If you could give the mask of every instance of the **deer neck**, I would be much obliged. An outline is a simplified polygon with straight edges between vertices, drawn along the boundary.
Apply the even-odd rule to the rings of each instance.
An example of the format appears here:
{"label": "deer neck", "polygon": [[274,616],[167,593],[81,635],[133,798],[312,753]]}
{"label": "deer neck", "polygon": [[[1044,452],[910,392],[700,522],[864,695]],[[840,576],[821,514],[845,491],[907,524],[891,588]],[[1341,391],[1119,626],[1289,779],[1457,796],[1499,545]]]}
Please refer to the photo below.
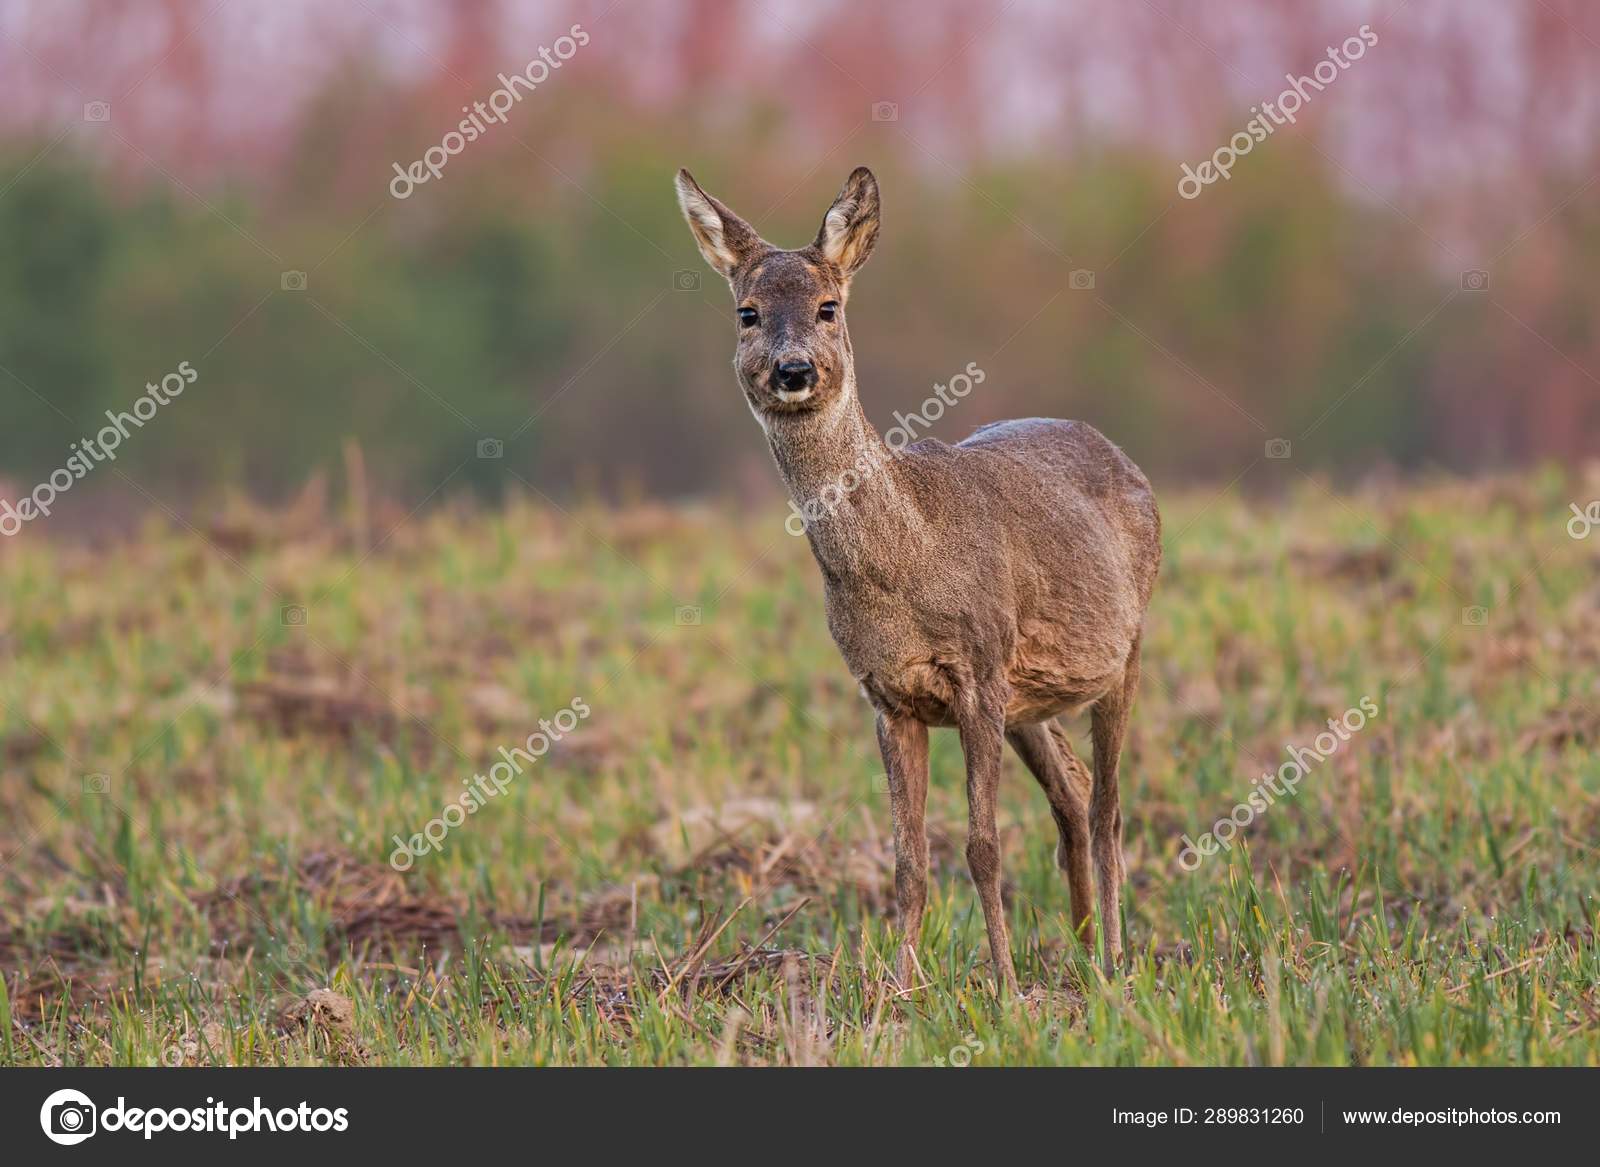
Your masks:
{"label": "deer neck", "polygon": [[806,414],[778,416],[764,422],[772,452],[793,504],[787,525],[792,532],[803,530],[827,579],[889,578],[907,562],[907,553],[923,547],[928,541],[927,525],[907,484],[898,458],[866,418],[851,383],[834,405]]}

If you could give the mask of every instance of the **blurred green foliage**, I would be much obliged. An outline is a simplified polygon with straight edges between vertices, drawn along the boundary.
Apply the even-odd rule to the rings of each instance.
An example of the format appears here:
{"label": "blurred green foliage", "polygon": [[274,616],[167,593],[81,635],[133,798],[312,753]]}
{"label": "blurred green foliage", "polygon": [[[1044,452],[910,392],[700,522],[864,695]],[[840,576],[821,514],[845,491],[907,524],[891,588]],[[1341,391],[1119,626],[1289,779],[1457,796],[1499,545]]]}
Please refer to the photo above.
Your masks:
{"label": "blurred green foliage", "polygon": [[[553,493],[635,487],[668,494],[724,490],[771,478],[730,372],[731,304],[680,223],[669,179],[681,163],[779,245],[803,245],[851,164],[873,164],[885,191],[885,231],[849,307],[864,402],[877,422],[918,407],[935,383],[975,361],[989,377],[935,432],[952,441],[993,418],[1033,414],[1089,418],[1159,476],[1230,480],[1257,462],[1268,438],[1291,438],[1296,465],[1354,472],[1376,464],[1474,466],[1564,453],[1562,435],[1581,442],[1593,387],[1532,332],[1571,352],[1588,344],[1593,211],[1567,206],[1550,225],[1558,244],[1523,250],[1544,273],[1513,307],[1527,334],[1439,267],[1437,251],[1404,215],[1348,196],[1311,149],[1286,139],[1192,203],[1175,195],[1175,169],[1147,155],[1098,149],[1073,158],[977,162],[959,174],[922,160],[889,132],[798,163],[780,112],[761,106],[712,137],[664,111],[611,110],[574,86],[518,113],[402,202],[388,196],[387,177],[438,137],[437,114],[406,97],[355,84],[314,107],[289,158],[266,179],[180,183],[64,145],[13,141],[0,154],[0,254],[0,390],[8,406],[0,437],[0,475],[19,489],[65,461],[68,444],[185,359],[200,370],[199,385],[123,448],[121,467],[157,492],[238,486],[280,497],[356,441],[378,486],[416,502],[445,482],[496,491],[514,475]],[[1542,414],[1568,420],[1502,433],[1507,413],[1525,421]],[[476,458],[481,438],[505,441],[502,461]],[[1496,296],[1519,297],[1516,279],[1496,272]],[[305,290],[283,290],[284,271],[307,272]],[[1072,287],[1074,269],[1094,271],[1094,288]],[[1566,389],[1539,369],[1566,369]]]}

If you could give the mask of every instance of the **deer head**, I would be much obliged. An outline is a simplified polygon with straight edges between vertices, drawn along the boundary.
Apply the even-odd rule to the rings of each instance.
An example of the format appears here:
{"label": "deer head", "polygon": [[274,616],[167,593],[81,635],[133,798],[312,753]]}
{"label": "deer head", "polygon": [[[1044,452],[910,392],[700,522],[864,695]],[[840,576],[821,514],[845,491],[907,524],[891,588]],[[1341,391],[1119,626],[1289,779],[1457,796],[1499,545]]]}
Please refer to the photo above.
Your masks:
{"label": "deer head", "polygon": [[775,417],[830,410],[855,398],[853,357],[844,311],[851,279],[871,254],[879,229],[878,183],[864,166],[851,174],[827,213],[814,242],[794,252],[773,247],[724,204],[707,194],[685,169],[675,179],[679,203],[702,255],[728,281],[736,303],[737,346],[734,363],[739,383],[758,419],[765,424]]}

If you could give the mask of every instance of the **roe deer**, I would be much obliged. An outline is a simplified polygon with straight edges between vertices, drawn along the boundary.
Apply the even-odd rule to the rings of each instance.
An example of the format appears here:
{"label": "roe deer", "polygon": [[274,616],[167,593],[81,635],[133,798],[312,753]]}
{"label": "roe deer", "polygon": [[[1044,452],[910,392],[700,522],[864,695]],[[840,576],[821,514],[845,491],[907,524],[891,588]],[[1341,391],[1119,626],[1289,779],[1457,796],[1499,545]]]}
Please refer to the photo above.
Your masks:
{"label": "roe deer", "polygon": [[[873,708],[891,793],[902,985],[909,988],[925,902],[929,855],[925,827],[929,726],[958,728],[966,765],[969,812],[968,863],[982,906],[1000,990],[1017,990],[1003,904],[996,803],[1004,740],[1008,740],[1045,791],[1060,837],[1055,858],[1069,885],[1073,925],[1092,951],[1091,846],[1098,887],[1105,969],[1114,974],[1121,957],[1120,886],[1123,876],[1117,766],[1139,673],[1140,627],[1153,589],[1161,552],[1159,513],[1147,478],[1120,449],[1086,423],[1044,418],[986,424],[957,445],[926,439],[893,452],[867,420],[859,403],[845,309],[850,282],[874,249],[880,225],[879,187],[869,170],[852,172],[810,245],[790,252],[770,245],[683,170],[675,181],[680,204],[704,259],[730,283],[737,306],[736,376],[793,499],[810,517],[805,533],[825,581],[827,622],[842,656]],[[1091,710],[1093,782],[1056,717]],[[822,513],[806,505],[831,486],[837,501]],[[848,471],[856,477],[848,493],[837,486]]]}

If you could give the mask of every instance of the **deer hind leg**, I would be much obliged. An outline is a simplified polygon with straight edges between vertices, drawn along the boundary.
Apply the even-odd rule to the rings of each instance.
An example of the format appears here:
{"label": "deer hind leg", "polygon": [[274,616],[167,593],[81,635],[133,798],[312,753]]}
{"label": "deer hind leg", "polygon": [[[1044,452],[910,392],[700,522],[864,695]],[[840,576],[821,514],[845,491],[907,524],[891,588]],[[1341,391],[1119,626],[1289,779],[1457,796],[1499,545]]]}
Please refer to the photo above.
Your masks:
{"label": "deer hind leg", "polygon": [[1057,721],[1012,726],[1007,732],[1007,739],[1044,791],[1058,830],[1057,867],[1064,873],[1069,887],[1073,928],[1086,948],[1093,949],[1093,886],[1090,873],[1090,835],[1088,806],[1092,780],[1088,770],[1072,749],[1067,733]]}
{"label": "deer hind leg", "polygon": [[912,719],[880,714],[877,721],[878,738],[888,778],[892,809],[895,856],[895,884],[898,918],[902,934],[897,970],[902,989],[914,984],[915,956],[926,901],[929,855],[925,816],[929,771],[927,726]]}
{"label": "deer hind leg", "polygon": [[1122,853],[1122,820],[1118,782],[1119,760],[1139,672],[1139,642],[1136,637],[1127,659],[1121,682],[1092,706],[1091,717],[1094,772],[1089,817],[1104,942],[1104,965],[1108,976],[1114,976],[1121,962],[1122,946],[1120,908],[1120,890],[1124,872]]}
{"label": "deer hind leg", "polygon": [[1018,991],[1001,892],[1001,859],[997,817],[998,786],[1004,745],[1006,699],[1003,694],[982,693],[958,715],[958,725],[967,771],[967,790],[969,806],[968,864],[983,910],[993,960],[1001,990]]}

